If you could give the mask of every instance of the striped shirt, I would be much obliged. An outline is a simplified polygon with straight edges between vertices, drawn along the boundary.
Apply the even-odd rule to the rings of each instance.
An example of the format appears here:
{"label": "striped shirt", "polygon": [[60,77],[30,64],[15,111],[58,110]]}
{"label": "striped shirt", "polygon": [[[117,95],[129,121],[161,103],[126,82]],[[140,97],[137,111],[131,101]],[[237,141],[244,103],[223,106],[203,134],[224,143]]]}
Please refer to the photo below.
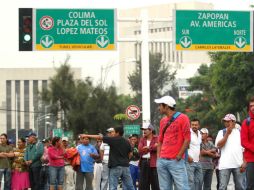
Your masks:
{"label": "striped shirt", "polygon": [[104,151],[104,153],[102,163],[104,163],[108,164],[109,156],[110,146],[106,143],[102,143],[100,147],[100,150]]}

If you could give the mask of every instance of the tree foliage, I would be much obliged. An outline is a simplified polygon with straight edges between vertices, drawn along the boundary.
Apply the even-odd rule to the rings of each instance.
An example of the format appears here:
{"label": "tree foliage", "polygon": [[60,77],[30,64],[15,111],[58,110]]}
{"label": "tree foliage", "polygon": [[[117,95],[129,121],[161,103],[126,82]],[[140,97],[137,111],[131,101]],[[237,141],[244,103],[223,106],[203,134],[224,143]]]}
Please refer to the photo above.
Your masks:
{"label": "tree foliage", "polygon": [[[162,56],[159,52],[155,54],[151,54],[150,53],[149,58],[150,90],[150,100],[151,118],[151,122],[154,124],[158,125],[159,116],[158,115],[157,105],[154,103],[154,99],[157,98],[161,97],[163,95],[167,94],[169,90],[171,87],[170,83],[174,83],[173,82],[175,78],[176,71],[172,71],[172,70],[169,65],[162,61]],[[135,93],[135,98],[137,102],[137,103],[141,108],[141,90],[142,92],[141,83],[141,63],[140,60],[137,64],[136,70],[131,74],[128,77],[131,88]]]}
{"label": "tree foliage", "polygon": [[184,102],[184,107],[189,109],[188,115],[191,117],[196,117],[200,119],[203,126],[207,126],[212,131],[217,132],[218,129],[222,128],[221,118],[228,113],[232,113],[236,115],[239,114],[243,120],[246,116],[246,106],[248,98],[254,95],[254,82],[253,78],[254,74],[254,53],[220,53],[210,53],[212,63],[209,68],[207,65],[201,65],[198,71],[198,75],[193,77],[188,80],[190,84],[190,90],[202,90],[203,94],[190,97]]}
{"label": "tree foliage", "polygon": [[42,93],[42,100],[46,103],[51,105],[51,112],[57,116],[59,112],[63,111],[65,115],[65,121],[66,125],[62,127],[66,130],[72,130],[75,135],[81,133],[85,132],[92,133],[105,132],[107,128],[120,124],[121,122],[113,119],[114,115],[125,112],[126,105],[130,105],[131,99],[129,96],[117,95],[116,89],[114,86],[110,86],[104,89],[101,85],[93,86],[92,81],[88,78],[85,80],[74,80],[73,74],[69,65],[66,63],[57,69],[57,74],[50,79],[49,89],[45,89]]}

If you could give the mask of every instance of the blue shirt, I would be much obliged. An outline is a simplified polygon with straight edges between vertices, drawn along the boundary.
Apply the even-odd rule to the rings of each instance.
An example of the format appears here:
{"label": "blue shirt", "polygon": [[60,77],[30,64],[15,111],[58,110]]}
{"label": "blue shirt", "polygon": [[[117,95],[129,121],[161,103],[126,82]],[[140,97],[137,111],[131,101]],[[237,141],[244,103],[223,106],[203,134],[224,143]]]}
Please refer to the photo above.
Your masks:
{"label": "blue shirt", "polygon": [[90,155],[91,153],[95,154],[99,154],[98,153],[94,146],[90,144],[86,145],[81,144],[77,146],[77,149],[80,155],[80,162],[81,172],[93,172],[94,168],[94,160]]}

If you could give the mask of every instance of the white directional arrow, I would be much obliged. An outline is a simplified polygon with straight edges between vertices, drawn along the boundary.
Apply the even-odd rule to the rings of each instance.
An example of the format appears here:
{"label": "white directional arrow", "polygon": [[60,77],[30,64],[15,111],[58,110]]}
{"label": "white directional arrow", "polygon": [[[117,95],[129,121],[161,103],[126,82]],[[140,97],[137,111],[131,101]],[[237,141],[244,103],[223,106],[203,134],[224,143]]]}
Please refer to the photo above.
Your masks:
{"label": "white directional arrow", "polygon": [[180,41],[181,45],[185,48],[189,47],[190,46],[192,42],[190,38],[187,36],[185,36],[181,38]]}
{"label": "white directional arrow", "polygon": [[96,41],[99,46],[99,47],[103,48],[106,47],[109,42],[109,40],[107,36],[104,36],[103,35],[99,36],[96,40]]}
{"label": "white directional arrow", "polygon": [[243,37],[238,37],[235,39],[235,43],[238,48],[243,48],[245,46],[246,42],[245,38]]}
{"label": "white directional arrow", "polygon": [[49,36],[47,36],[44,38],[45,40],[42,39],[41,42],[45,47],[50,47],[50,46],[53,42],[53,40],[51,40],[50,41]]}

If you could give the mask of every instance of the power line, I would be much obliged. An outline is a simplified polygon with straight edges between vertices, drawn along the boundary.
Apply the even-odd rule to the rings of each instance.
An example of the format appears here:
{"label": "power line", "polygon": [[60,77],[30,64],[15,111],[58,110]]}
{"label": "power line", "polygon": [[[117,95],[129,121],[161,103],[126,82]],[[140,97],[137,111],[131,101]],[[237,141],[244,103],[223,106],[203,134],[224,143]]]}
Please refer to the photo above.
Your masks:
{"label": "power line", "polygon": [[22,110],[10,109],[6,109],[0,108],[0,111],[9,112],[14,112],[12,111],[17,112],[21,112],[32,113],[45,114],[45,112],[37,111],[30,111]]}

